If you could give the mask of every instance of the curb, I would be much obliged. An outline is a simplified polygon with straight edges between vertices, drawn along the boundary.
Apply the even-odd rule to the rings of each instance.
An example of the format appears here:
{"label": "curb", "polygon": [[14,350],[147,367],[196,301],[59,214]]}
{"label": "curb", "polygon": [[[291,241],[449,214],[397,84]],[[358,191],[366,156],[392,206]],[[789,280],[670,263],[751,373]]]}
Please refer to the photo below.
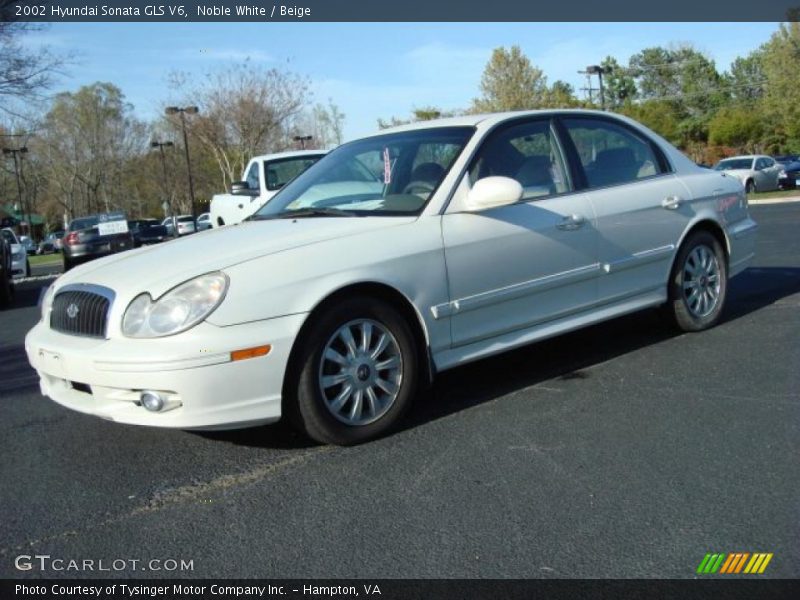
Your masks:
{"label": "curb", "polygon": [[771,204],[794,203],[800,202],[800,197],[786,197],[784,198],[776,198],[754,199],[749,199],[748,202],[749,205],[757,205],[761,204],[766,205]]}

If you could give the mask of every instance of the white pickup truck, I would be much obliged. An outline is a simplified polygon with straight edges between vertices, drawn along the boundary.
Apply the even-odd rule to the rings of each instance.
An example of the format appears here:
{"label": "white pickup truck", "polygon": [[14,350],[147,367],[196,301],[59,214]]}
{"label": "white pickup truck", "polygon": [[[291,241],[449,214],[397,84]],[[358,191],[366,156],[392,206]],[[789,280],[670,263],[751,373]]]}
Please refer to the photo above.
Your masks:
{"label": "white pickup truck", "polygon": [[210,208],[212,228],[238,223],[258,210],[289,181],[301,173],[325,155],[326,151],[316,150],[303,150],[265,155],[252,158],[244,170],[243,181],[233,182],[230,193],[213,195]]}

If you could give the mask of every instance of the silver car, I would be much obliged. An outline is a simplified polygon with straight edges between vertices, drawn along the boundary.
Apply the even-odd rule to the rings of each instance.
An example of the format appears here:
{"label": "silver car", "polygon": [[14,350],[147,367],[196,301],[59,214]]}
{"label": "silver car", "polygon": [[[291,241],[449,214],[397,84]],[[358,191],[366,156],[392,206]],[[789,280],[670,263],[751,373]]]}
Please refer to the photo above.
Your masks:
{"label": "silver car", "polygon": [[728,158],[720,161],[714,166],[714,170],[733,176],[741,182],[747,193],[771,191],[779,189],[779,178],[783,167],[769,156],[761,155],[745,155]]}

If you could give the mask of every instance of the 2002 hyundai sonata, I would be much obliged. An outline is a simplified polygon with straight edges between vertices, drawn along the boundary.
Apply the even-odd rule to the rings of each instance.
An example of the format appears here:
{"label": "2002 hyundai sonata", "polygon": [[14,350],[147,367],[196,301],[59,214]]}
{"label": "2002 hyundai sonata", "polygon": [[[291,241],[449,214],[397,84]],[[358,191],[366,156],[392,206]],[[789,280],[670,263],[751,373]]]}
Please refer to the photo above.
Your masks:
{"label": "2002 hyundai sonata", "polygon": [[26,337],[27,356],[40,375],[42,393],[70,408],[123,423],[191,429],[232,428],[276,421],[285,413],[312,438],[326,443],[351,444],[377,437],[398,423],[419,388],[439,371],[636,310],[663,305],[681,329],[694,332],[712,326],[721,316],[728,279],[743,270],[754,255],[756,224],[751,220],[740,181],[696,166],[666,141],[630,119],[592,111],[539,111],[446,119],[404,126],[343,145],[292,181],[245,223],[95,261],[63,275],[45,292],[41,320]]}

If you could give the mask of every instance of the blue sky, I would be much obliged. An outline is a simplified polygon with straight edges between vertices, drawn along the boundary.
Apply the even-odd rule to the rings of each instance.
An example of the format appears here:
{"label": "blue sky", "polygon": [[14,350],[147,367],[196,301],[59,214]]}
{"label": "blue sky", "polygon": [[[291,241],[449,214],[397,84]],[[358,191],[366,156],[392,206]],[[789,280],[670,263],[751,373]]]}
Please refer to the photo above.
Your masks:
{"label": "blue sky", "polygon": [[766,41],[777,28],[775,23],[569,23],[565,24],[547,23],[209,23],[58,23],[25,39],[28,45],[50,44],[51,48],[77,51],[79,59],[55,89],[74,89],[95,81],[109,81],[119,86],[142,119],[155,117],[168,94],[165,79],[175,69],[199,75],[248,58],[254,66],[287,67],[310,78],[315,101],[333,100],[346,115],[345,134],[347,140],[375,130],[377,117],[407,116],[413,107],[432,105],[447,109],[465,108],[477,94],[481,74],[493,48],[518,44],[535,65],[543,69],[550,82],[561,78],[579,89],[585,82],[576,71],[611,54],[623,62],[643,47],[689,42],[712,57],[722,71],[738,56],[746,54]]}

